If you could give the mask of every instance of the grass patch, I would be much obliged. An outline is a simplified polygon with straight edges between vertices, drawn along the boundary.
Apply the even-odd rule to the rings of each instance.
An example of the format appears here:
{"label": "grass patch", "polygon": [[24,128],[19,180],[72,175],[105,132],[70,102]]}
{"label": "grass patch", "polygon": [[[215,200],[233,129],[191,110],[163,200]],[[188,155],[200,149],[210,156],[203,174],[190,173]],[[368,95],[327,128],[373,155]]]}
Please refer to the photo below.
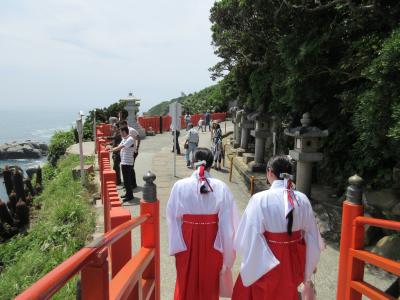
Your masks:
{"label": "grass patch", "polygon": [[[44,168],[44,189],[41,195],[34,199],[35,203],[40,203],[42,207],[27,234],[15,236],[6,243],[0,245],[0,260],[3,264],[3,268],[0,274],[0,299],[12,299],[17,295],[78,250],[83,247],[89,235],[94,231],[95,223],[94,212],[89,202],[89,193],[81,187],[80,181],[73,179],[71,170],[79,164],[79,157],[75,155],[71,155],[61,158],[56,167],[52,167],[48,165]],[[75,299],[75,292],[76,280],[72,280],[61,290],[55,295],[54,299]],[[87,159],[86,163],[93,163],[93,157]]]}

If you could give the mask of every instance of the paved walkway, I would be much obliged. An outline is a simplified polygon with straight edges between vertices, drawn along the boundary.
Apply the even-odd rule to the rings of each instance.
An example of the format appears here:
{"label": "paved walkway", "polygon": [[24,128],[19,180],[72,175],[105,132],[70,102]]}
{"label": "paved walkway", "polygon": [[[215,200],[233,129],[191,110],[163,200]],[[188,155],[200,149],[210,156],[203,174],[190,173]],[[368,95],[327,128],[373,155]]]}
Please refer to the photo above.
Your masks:
{"label": "paved walkway", "polygon": [[[191,175],[192,171],[186,167],[186,163],[183,156],[177,156],[176,164],[177,168],[177,177],[173,177],[173,168],[172,137],[171,133],[164,133],[152,137],[148,137],[142,141],[135,168],[137,177],[138,187],[135,191],[135,199],[130,203],[124,203],[124,206],[130,210],[133,216],[138,216],[139,200],[142,196],[143,181],[142,176],[149,170],[156,174],[156,179],[158,198],[160,202],[161,255],[161,299],[173,299],[173,295],[175,280],[175,271],[174,258],[168,255],[167,227],[165,213],[166,205],[172,185],[178,180]],[[315,278],[316,286],[318,293],[318,299],[336,299],[336,288],[338,257],[338,249],[334,246],[328,246],[323,253]],[[229,186],[233,194],[241,214],[245,208],[250,197],[246,187],[241,181],[239,176],[234,172],[233,181],[229,183],[228,165],[221,171],[212,170],[211,175],[226,182]],[[381,288],[387,287],[387,282],[377,279],[369,274],[366,276],[367,281]],[[210,132],[205,133],[200,133],[200,146],[206,147],[210,147]],[[238,258],[234,267],[234,279],[235,281],[239,268],[240,258]],[[134,232],[133,234],[134,248],[138,249],[138,235]],[[182,130],[180,139],[181,143],[181,150],[183,150],[183,144],[186,130]],[[228,130],[231,129],[231,124],[228,124]],[[220,127],[224,130],[224,124]]]}
{"label": "paved walkway", "polygon": [[[94,151],[94,142],[83,142],[83,155],[86,156],[91,156],[95,154]],[[67,148],[66,153],[69,154],[73,154],[78,155],[80,154],[79,147],[79,143],[72,145],[71,146]]]}

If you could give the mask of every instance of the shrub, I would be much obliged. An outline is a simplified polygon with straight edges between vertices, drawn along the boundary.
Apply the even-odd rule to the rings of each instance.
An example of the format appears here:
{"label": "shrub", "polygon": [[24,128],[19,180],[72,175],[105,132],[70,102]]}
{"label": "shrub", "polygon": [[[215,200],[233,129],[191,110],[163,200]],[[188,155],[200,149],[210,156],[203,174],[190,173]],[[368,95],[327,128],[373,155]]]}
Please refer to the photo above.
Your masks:
{"label": "shrub", "polygon": [[48,160],[51,165],[52,166],[56,166],[57,162],[60,157],[66,153],[67,148],[75,143],[75,139],[73,129],[72,129],[68,131],[58,131],[51,137],[48,153]]}
{"label": "shrub", "polygon": [[[93,231],[95,224],[94,214],[89,203],[89,196],[78,180],[73,179],[71,170],[79,164],[79,156],[71,155],[59,160],[57,167],[45,167],[45,174],[52,174],[52,176],[44,176],[44,191],[34,202],[41,203],[42,208],[27,234],[14,237],[4,244],[0,245],[0,256],[3,269],[0,275],[0,299],[12,299],[67,258],[83,247],[88,237]],[[75,299],[75,292],[76,280],[72,280],[62,289],[57,293],[53,299]],[[93,158],[89,158],[87,163],[93,163]],[[55,170],[50,172],[51,168]]]}

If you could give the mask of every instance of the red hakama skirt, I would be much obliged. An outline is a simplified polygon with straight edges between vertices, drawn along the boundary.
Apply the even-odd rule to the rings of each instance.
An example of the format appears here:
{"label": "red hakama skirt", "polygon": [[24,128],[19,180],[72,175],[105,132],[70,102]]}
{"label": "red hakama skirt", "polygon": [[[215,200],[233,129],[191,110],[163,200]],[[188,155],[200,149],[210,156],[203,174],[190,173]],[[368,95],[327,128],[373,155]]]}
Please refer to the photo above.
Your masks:
{"label": "red hakama skirt", "polygon": [[177,278],[175,289],[174,300],[219,300],[219,274],[222,267],[223,259],[222,253],[214,248],[214,244],[218,229],[218,214],[211,215],[183,215],[182,231],[187,250],[176,254],[175,253]]}
{"label": "red hakama skirt", "polygon": [[244,287],[240,274],[235,284],[233,292],[232,300],[299,300],[297,288],[304,280],[306,247],[301,231],[294,231],[291,236],[286,233],[277,233],[265,232],[264,235],[269,247],[275,256],[280,262],[277,266],[261,277],[254,283],[248,287]]}

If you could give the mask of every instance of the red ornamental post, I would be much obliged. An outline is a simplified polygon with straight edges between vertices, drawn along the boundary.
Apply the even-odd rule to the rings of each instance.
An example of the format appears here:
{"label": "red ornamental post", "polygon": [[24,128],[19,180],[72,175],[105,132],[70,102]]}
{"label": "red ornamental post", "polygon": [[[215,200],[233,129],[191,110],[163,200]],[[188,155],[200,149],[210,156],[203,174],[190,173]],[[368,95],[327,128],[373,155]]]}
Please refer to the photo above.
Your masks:
{"label": "red ornamental post", "polygon": [[364,214],[362,202],[362,193],[363,195],[362,186],[363,182],[362,178],[357,175],[355,175],[349,178],[349,187],[347,188],[346,201],[343,202],[342,221],[340,246],[339,267],[338,277],[337,300],[345,299],[346,290],[348,289],[349,273],[348,275],[349,251],[353,237],[353,222],[355,218]]}
{"label": "red ornamental post", "polygon": [[145,182],[143,193],[143,198],[140,204],[140,209],[141,215],[148,214],[151,216],[141,227],[141,246],[144,248],[155,248],[155,257],[144,272],[143,275],[143,280],[149,279],[155,281],[155,288],[153,296],[151,299],[160,300],[160,235],[159,212],[159,201],[157,200],[156,187],[154,183],[156,176],[149,171],[143,178]]}

